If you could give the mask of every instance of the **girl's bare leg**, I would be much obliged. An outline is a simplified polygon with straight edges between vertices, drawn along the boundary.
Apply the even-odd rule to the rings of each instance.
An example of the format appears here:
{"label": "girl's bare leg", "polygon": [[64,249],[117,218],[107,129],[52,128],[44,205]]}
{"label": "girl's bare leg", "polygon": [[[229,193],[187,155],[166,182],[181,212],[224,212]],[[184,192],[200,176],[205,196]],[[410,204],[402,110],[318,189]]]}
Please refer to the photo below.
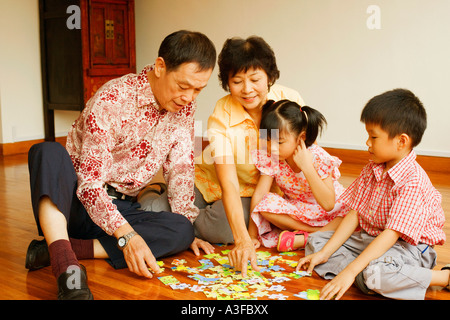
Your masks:
{"label": "girl's bare leg", "polygon": [[[277,214],[266,212],[259,213],[268,221],[282,230],[288,230],[293,231],[298,230],[305,231],[311,233],[318,231],[329,231],[336,230],[343,218],[339,216],[326,225],[322,227],[314,227],[294,219],[288,215],[284,214]],[[296,235],[295,238],[293,248],[296,249],[304,247],[305,241],[304,235]]]}

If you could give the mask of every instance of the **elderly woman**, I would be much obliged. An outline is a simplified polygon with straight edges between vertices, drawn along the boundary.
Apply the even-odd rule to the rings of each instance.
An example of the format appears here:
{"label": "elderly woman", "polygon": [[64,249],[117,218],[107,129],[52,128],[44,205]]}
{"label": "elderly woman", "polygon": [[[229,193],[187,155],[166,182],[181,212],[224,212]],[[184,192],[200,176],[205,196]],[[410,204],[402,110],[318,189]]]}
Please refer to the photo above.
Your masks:
{"label": "elderly woman", "polygon": [[255,249],[247,230],[249,219],[251,199],[260,174],[251,160],[250,152],[258,148],[259,130],[263,106],[267,100],[276,100],[287,99],[297,102],[303,107],[304,103],[298,92],[275,83],[280,73],[277,67],[275,56],[270,46],[261,37],[253,36],[246,39],[232,38],[226,41],[219,56],[219,77],[222,87],[230,93],[218,101],[213,112],[208,121],[208,132],[209,144],[204,150],[200,159],[196,159],[195,176],[195,204],[201,211],[194,224],[196,236],[212,243],[234,243],[235,247],[229,253],[230,264],[246,275],[248,259],[252,262],[252,267],[257,270]]}

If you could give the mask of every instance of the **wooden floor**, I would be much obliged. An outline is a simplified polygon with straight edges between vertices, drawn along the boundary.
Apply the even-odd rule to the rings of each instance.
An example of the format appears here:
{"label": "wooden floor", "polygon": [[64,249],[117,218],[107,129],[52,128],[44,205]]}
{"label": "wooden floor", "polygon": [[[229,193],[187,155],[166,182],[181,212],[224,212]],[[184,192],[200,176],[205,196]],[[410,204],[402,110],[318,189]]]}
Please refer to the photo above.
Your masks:
{"label": "wooden floor", "polygon": [[[33,239],[38,238],[30,203],[28,172],[27,166],[26,155],[0,157],[0,300],[52,300],[56,298],[56,282],[51,272],[51,266],[37,271],[29,272],[24,267],[25,254],[28,244]],[[82,263],[87,267],[90,288],[96,300],[203,300],[208,299],[203,292],[193,292],[188,289],[180,290],[174,290],[160,281],[156,278],[145,280],[134,275],[126,269],[120,270],[115,270],[102,260],[83,260]],[[287,290],[280,292],[290,300],[300,299],[292,295],[308,289],[321,289],[326,282],[315,274],[310,276],[281,283]],[[196,267],[201,265],[199,259],[190,250],[175,256],[159,259],[164,262],[165,271],[162,275],[173,275],[181,282],[194,285],[198,282],[187,277],[187,272],[171,270],[173,259],[185,259],[188,266]],[[447,217],[445,231],[448,238],[450,234],[450,176],[436,173],[429,173],[436,188],[442,193],[444,210]],[[354,165],[343,164],[341,168],[342,176],[341,182],[347,187],[354,179],[362,168]],[[439,288],[428,289],[425,299],[436,300],[450,300],[450,292]],[[438,254],[437,269],[450,262],[450,248],[447,244],[436,248]],[[343,299],[359,300],[370,299],[382,299],[378,296],[365,296],[356,287],[352,286]],[[284,258],[296,260],[303,255],[303,251],[297,251],[298,256]],[[229,247],[217,247],[216,252],[220,254]],[[291,272],[295,269],[284,264],[285,272]],[[274,256],[278,255],[277,251],[264,249],[260,251],[268,251]],[[258,299],[269,299],[265,296]]]}

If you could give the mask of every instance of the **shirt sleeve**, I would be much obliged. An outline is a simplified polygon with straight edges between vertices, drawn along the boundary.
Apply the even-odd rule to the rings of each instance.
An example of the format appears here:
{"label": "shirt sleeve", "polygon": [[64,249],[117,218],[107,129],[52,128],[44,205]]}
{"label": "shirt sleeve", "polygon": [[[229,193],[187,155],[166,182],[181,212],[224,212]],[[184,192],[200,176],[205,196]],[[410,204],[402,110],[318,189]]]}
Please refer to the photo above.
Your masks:
{"label": "shirt sleeve", "polygon": [[324,150],[316,145],[312,145],[314,146],[310,149],[314,156],[313,164],[317,172],[322,179],[324,179],[331,175],[335,180],[340,178],[339,166],[341,165],[342,161],[338,158],[329,154]]}
{"label": "shirt sleeve", "polygon": [[358,178],[353,181],[350,186],[345,189],[344,193],[340,196],[339,201],[345,204],[352,209],[358,212],[361,212],[367,209],[367,200],[370,196],[369,194],[369,190],[366,186],[370,183],[369,179],[370,175],[371,167],[370,165],[366,165],[362,170]]}
{"label": "shirt sleeve", "polygon": [[77,195],[89,215],[93,221],[108,234],[111,235],[121,226],[126,223],[126,221],[113,203],[104,188],[104,181],[108,181],[107,172],[106,168],[112,165],[113,159],[110,151],[113,146],[113,138],[110,129],[114,124],[104,107],[108,103],[112,103],[103,100],[104,96],[100,96],[98,100],[91,99],[86,110],[87,113],[78,120],[84,122],[80,125],[78,134],[80,153],[76,164],[78,180]]}
{"label": "shirt sleeve", "polygon": [[227,136],[227,130],[222,125],[221,120],[215,117],[210,117],[209,122],[211,125],[208,130],[208,137],[211,147],[211,154],[213,158],[229,156],[233,157],[233,149],[228,137]]}
{"label": "shirt sleeve", "polygon": [[175,132],[177,136],[176,142],[172,147],[166,160],[163,164],[163,175],[168,187],[168,197],[169,203],[173,212],[183,215],[192,223],[194,222],[199,213],[199,209],[194,204],[195,197],[194,188],[195,171],[194,162],[194,121],[193,117],[189,117]]}
{"label": "shirt sleeve", "polygon": [[260,174],[267,175],[273,177],[279,172],[279,161],[275,161],[277,160],[271,158],[267,153],[267,152],[260,150],[254,150],[251,152],[253,163],[254,161],[255,167],[262,173]]}

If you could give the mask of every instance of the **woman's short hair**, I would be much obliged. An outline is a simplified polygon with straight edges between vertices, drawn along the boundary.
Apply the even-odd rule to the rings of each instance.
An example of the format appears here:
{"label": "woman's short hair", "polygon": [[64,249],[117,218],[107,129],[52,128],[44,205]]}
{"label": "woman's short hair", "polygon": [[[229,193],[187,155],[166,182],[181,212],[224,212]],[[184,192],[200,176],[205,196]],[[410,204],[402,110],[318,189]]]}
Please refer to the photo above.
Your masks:
{"label": "woman's short hair", "polygon": [[268,83],[269,87],[274,84],[280,75],[276,62],[275,55],[271,47],[267,44],[263,38],[256,36],[251,36],[250,38],[244,39],[237,37],[231,38],[226,40],[218,58],[219,72],[219,80],[222,87],[225,91],[229,91],[229,78],[242,71],[245,72],[249,69],[253,68],[257,69],[261,68],[265,71],[268,77]]}

